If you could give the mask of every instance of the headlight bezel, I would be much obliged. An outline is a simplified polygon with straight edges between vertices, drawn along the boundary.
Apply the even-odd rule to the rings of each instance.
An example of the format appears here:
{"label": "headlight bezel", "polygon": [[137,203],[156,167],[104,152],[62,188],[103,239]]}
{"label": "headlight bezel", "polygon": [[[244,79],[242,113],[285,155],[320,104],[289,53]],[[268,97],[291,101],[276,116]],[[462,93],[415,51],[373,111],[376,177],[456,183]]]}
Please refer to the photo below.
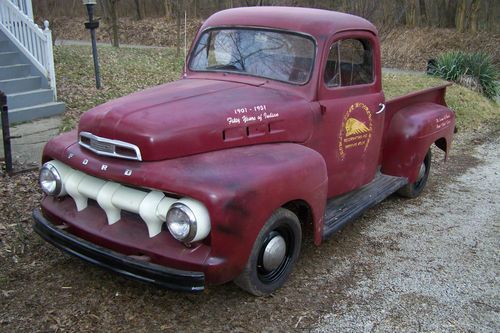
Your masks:
{"label": "headlight bezel", "polygon": [[[193,211],[185,204],[181,202],[176,202],[170,207],[166,215],[166,224],[169,231],[172,236],[177,240],[185,243],[189,243],[195,239],[197,232],[197,220],[195,215]],[[180,211],[187,216],[188,220],[189,231],[186,236],[182,237],[178,237],[172,230],[170,226],[172,222],[169,218],[171,212],[176,209]]]}
{"label": "headlight bezel", "polygon": [[[49,196],[58,196],[61,194],[62,190],[62,179],[60,174],[56,167],[49,162],[45,162],[47,163],[44,163],[40,170],[38,182],[40,187],[45,194]],[[56,185],[54,191],[50,192],[46,188],[42,183],[42,175],[44,171],[48,171],[54,178],[55,184]]]}

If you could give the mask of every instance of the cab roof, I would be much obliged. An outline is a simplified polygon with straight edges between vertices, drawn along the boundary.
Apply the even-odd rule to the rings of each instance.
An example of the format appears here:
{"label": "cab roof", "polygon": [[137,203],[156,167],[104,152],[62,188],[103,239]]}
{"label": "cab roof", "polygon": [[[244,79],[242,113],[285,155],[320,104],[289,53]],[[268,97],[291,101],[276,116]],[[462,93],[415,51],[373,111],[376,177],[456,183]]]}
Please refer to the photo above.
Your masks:
{"label": "cab roof", "polygon": [[377,35],[377,30],[373,24],[366,20],[360,17],[348,14],[338,12],[319,9],[296,7],[259,6],[255,7],[244,7],[225,10],[215,13],[206,20],[203,25],[203,29],[220,26],[246,26],[263,27],[294,31],[308,34],[320,39],[326,38],[338,32],[349,30],[367,30]]}

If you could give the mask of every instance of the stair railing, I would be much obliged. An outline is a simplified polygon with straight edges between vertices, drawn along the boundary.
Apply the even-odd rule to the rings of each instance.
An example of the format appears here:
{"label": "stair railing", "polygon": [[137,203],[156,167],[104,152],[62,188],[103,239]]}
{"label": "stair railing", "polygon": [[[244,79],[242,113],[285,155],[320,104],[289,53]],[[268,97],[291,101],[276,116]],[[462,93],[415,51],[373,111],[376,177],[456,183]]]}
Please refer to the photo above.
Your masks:
{"label": "stair railing", "polygon": [[9,0],[14,4],[25,14],[32,20],[33,20],[33,15],[32,4],[31,0]]}
{"label": "stair railing", "polygon": [[[55,70],[53,56],[52,35],[50,30],[48,21],[44,21],[44,30],[40,29],[24,11],[28,7],[27,12],[32,14],[31,9],[31,0],[16,0],[6,1],[2,0],[0,3],[0,29],[15,45],[33,64],[47,79],[54,93],[54,97],[56,97],[56,85]],[[22,3],[23,9],[17,6],[17,3]],[[25,4],[29,2],[29,6]]]}

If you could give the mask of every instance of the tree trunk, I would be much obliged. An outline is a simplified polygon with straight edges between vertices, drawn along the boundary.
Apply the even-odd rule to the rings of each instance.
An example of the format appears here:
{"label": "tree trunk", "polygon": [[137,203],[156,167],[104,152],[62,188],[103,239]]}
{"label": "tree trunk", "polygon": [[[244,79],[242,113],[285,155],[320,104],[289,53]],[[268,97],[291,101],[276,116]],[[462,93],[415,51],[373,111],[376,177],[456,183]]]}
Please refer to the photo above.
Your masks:
{"label": "tree trunk", "polygon": [[166,0],[164,1],[165,13],[165,17],[167,21],[170,21],[171,18],[173,13],[172,6],[172,0]]}
{"label": "tree trunk", "polygon": [[194,1],[193,6],[194,14],[193,12],[193,17],[196,18],[198,17],[199,11],[199,4],[198,0],[192,0]]}
{"label": "tree trunk", "polygon": [[486,16],[485,20],[486,26],[487,31],[496,32],[500,31],[498,28],[499,23],[498,20],[496,13],[500,12],[500,9],[496,9],[498,8],[498,2],[496,1],[486,1]]}
{"label": "tree trunk", "polygon": [[110,0],[110,7],[111,13],[110,11],[111,16],[112,32],[112,43],[113,47],[119,47],[119,35],[118,18],[116,5],[119,0]]}
{"label": "tree trunk", "polygon": [[452,28],[457,27],[455,26],[455,22],[457,7],[457,0],[445,0],[446,4],[445,7],[446,12],[444,13],[443,14],[445,18],[447,18],[445,27]]}
{"label": "tree trunk", "polygon": [[110,9],[109,0],[103,0],[98,2],[99,3],[102,14],[102,16],[105,22],[109,24],[110,20]]}
{"label": "tree trunk", "polygon": [[407,3],[406,12],[406,25],[411,28],[414,28],[417,24],[417,17],[416,13],[417,9],[417,1],[419,0],[407,0],[406,3]]}
{"label": "tree trunk", "polygon": [[183,11],[184,5],[184,0],[176,0],[176,25],[177,35],[176,56],[180,57],[181,37],[181,15],[183,18],[184,9]]}
{"label": "tree trunk", "polygon": [[136,19],[138,20],[142,20],[143,16],[142,14],[140,0],[134,0],[134,3],[136,11]]}
{"label": "tree trunk", "polygon": [[459,0],[456,11],[455,20],[455,25],[456,29],[460,32],[464,32],[465,30],[466,13],[467,7],[467,0]]}
{"label": "tree trunk", "polygon": [[419,0],[419,4],[420,16],[419,22],[420,26],[427,26],[428,20],[427,14],[427,10],[425,0]]}
{"label": "tree trunk", "polygon": [[478,22],[478,18],[479,10],[481,6],[481,1],[479,0],[472,0],[470,13],[470,19],[469,30],[474,33],[478,31],[479,29]]}

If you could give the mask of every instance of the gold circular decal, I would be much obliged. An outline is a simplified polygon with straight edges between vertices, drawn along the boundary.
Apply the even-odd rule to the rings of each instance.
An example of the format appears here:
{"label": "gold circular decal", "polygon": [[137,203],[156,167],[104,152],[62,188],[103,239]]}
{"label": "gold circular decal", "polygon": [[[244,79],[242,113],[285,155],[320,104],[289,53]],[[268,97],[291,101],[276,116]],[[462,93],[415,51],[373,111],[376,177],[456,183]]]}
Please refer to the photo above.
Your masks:
{"label": "gold circular decal", "polygon": [[350,150],[357,148],[363,148],[364,153],[367,149],[371,140],[373,127],[372,120],[372,115],[367,106],[363,103],[358,102],[350,106],[343,119],[339,136],[338,146],[340,158],[343,160]]}

